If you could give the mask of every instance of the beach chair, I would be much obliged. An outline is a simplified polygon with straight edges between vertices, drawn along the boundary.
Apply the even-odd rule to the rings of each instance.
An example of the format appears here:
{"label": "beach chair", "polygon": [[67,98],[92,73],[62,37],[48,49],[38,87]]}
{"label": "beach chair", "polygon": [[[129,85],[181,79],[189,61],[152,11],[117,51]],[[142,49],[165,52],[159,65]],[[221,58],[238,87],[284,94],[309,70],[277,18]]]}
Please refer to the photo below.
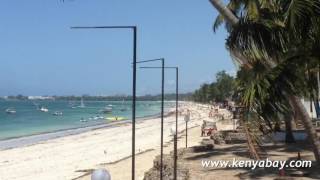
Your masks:
{"label": "beach chair", "polygon": [[216,122],[206,121],[204,119],[202,126],[201,125],[202,129],[201,131],[202,131],[201,135],[204,136],[211,136],[216,130],[217,132],[217,129]]}

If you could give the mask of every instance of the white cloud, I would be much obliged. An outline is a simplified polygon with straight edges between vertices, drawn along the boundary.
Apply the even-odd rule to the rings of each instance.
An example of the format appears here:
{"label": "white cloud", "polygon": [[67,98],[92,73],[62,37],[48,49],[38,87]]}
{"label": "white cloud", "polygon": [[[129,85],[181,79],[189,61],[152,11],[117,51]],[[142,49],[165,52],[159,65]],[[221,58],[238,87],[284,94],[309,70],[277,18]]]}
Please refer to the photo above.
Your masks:
{"label": "white cloud", "polygon": [[233,69],[234,70],[230,70],[226,71],[226,73],[234,77],[236,77],[237,71]]}

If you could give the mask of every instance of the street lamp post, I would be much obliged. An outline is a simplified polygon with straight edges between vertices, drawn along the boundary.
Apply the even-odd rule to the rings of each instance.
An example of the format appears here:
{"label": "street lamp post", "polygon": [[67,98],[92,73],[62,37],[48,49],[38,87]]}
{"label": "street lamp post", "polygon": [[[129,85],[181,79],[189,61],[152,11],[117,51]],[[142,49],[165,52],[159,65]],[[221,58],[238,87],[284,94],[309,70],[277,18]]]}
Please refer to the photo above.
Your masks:
{"label": "street lamp post", "polygon": [[177,132],[174,126],[173,128],[172,126],[171,130],[172,136],[173,134],[174,146],[174,158],[173,156],[174,162],[174,180],[177,180],[177,151],[176,153],[177,147]]}
{"label": "street lamp post", "polygon": [[133,30],[133,71],[132,90],[132,180],[136,179],[135,178],[135,134],[136,114],[136,72],[137,52],[137,27],[135,26],[97,26],[83,27],[85,26],[79,27],[71,27],[71,29],[129,29]]}
{"label": "street lamp post", "polygon": [[[178,105],[179,89],[178,83],[179,85],[179,81],[178,74],[179,76],[179,71],[178,67],[141,67],[139,68],[150,69],[157,69],[162,68],[162,70],[165,69],[175,69],[176,71],[176,114],[175,131],[177,135],[178,129]],[[177,136],[178,135],[174,136],[174,180],[178,179],[177,178]]]}
{"label": "street lamp post", "polygon": [[162,66],[160,67],[162,70],[161,88],[161,128],[160,151],[160,180],[164,179],[163,178],[163,133],[164,115],[164,73],[165,59],[163,58],[159,58],[157,59],[153,59],[149,60],[139,61],[136,63],[145,63],[149,62],[160,61],[162,62]]}
{"label": "street lamp post", "polygon": [[178,97],[179,99],[178,93],[179,95],[178,90],[178,86],[179,88],[178,83],[179,85],[178,81],[179,75],[178,67],[174,68],[176,69],[176,128],[175,126],[176,130],[175,142],[174,153],[174,180],[177,180],[177,140],[178,124],[178,104],[179,106],[178,101]]}
{"label": "street lamp post", "polygon": [[186,128],[185,126],[186,135],[186,139],[185,146],[187,149],[188,145],[188,121],[190,120],[190,116],[189,111],[188,114],[184,117],[185,123]]}

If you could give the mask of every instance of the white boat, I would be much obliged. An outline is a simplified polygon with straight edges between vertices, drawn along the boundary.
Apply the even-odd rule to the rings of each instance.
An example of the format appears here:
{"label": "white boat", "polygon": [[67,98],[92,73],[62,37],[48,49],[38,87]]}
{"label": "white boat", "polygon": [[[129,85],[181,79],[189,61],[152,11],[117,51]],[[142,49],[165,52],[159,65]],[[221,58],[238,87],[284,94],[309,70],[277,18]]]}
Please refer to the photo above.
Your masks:
{"label": "white boat", "polygon": [[13,108],[8,108],[4,111],[8,114],[15,114],[16,112],[17,111]]}
{"label": "white boat", "polygon": [[112,108],[110,107],[106,107],[103,109],[99,111],[102,113],[111,113],[112,112]]}
{"label": "white boat", "polygon": [[87,120],[83,118],[82,119],[81,117],[80,122],[87,122]]}
{"label": "white boat", "polygon": [[75,109],[76,107],[75,103],[70,101],[68,105],[70,108]]}
{"label": "white boat", "polygon": [[40,110],[39,105],[38,103],[32,102],[34,106],[35,106],[37,110]]}
{"label": "white boat", "polygon": [[122,102],[122,109],[121,107],[120,111],[123,111],[121,112],[126,111],[128,110],[124,105],[124,99]]}
{"label": "white boat", "polygon": [[85,104],[84,103],[83,98],[81,98],[81,103],[79,107],[81,108],[85,108]]}
{"label": "white boat", "polygon": [[60,111],[56,111],[51,115],[58,116],[62,116],[64,114]]}
{"label": "white boat", "polygon": [[40,109],[41,112],[48,112],[50,110],[46,109],[48,108],[42,107]]}
{"label": "white boat", "polygon": [[126,108],[121,108],[120,111],[123,112],[129,110]]}

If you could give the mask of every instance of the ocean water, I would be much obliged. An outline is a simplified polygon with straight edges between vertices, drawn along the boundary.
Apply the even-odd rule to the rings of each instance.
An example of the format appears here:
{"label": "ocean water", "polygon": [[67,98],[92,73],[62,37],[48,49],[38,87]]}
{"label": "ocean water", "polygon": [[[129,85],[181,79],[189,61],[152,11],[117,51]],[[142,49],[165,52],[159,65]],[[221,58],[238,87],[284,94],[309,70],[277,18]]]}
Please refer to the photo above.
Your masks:
{"label": "ocean water", "polygon": [[[131,101],[121,102],[123,101],[84,101],[85,107],[79,107],[81,102],[72,102],[72,106],[69,101],[56,101],[50,100],[32,101],[0,100],[0,140],[31,135],[70,129],[110,123],[111,120],[107,120],[108,117],[122,117],[125,119],[131,119]],[[136,110],[136,117],[143,117],[156,115],[160,113],[160,109],[161,103],[158,101],[137,101]],[[112,107],[112,113],[108,114],[101,113],[100,110],[106,107]],[[6,108],[14,108],[17,112],[14,114],[6,114]],[[37,109],[42,106],[45,107],[50,111],[46,112],[42,112]],[[53,116],[54,111],[59,111],[64,114],[60,116]],[[165,102],[165,108],[167,109],[174,104],[170,102]]]}

